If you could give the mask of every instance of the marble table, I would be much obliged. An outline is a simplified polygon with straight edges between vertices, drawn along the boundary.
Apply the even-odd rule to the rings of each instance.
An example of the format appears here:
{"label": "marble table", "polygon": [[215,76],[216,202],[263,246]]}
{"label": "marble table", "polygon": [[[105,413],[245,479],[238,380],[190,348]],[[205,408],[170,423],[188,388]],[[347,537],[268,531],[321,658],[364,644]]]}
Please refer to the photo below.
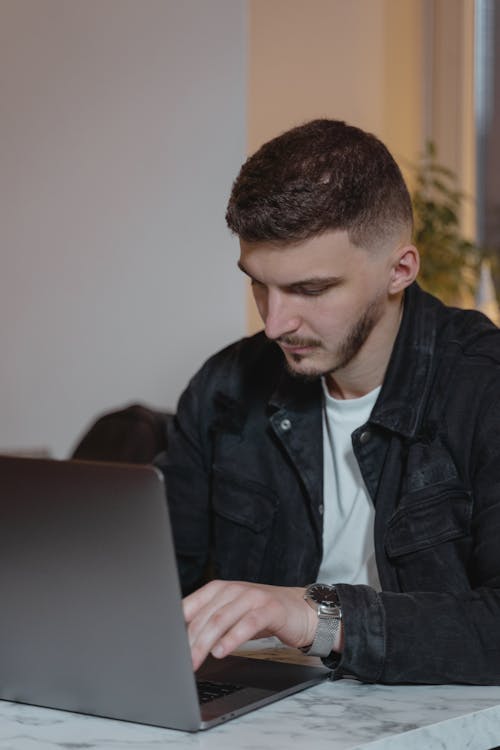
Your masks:
{"label": "marble table", "polygon": [[[268,747],[273,750],[309,749],[320,750],[431,750],[489,750],[500,745],[500,687],[436,686],[389,686],[360,684],[352,679],[334,682],[326,682],[210,730],[193,734],[0,701],[0,750],[130,750],[254,750]],[[259,657],[293,661],[307,658],[270,645],[257,653]]]}

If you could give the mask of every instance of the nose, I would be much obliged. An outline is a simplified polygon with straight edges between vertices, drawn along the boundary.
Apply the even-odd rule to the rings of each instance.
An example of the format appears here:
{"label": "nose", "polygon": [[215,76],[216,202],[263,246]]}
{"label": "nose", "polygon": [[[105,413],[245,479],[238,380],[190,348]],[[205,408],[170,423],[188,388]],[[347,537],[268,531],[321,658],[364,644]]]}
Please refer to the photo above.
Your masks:
{"label": "nose", "polygon": [[293,301],[280,291],[272,289],[268,291],[266,302],[265,309],[261,312],[265,326],[265,333],[268,338],[274,340],[297,331],[301,324],[301,320],[293,306]]}

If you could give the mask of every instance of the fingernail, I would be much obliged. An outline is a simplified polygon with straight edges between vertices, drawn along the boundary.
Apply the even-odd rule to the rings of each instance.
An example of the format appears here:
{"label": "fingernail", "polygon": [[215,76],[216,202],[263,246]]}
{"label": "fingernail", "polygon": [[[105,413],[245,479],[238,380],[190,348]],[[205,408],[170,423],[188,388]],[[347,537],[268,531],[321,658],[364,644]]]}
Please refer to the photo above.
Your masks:
{"label": "fingernail", "polygon": [[211,652],[214,657],[217,658],[222,658],[224,654],[224,650],[222,646],[219,644],[213,648]]}

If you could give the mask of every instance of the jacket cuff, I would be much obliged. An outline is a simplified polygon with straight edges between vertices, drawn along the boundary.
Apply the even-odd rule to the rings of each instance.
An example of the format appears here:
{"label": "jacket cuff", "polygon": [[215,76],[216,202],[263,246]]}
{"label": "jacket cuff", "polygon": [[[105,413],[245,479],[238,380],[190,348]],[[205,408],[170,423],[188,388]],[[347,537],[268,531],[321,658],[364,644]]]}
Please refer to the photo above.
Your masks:
{"label": "jacket cuff", "polygon": [[336,584],[336,588],[342,610],[342,615],[344,630],[344,649],[342,654],[333,653],[324,659],[323,663],[329,668],[333,670],[333,679],[338,679],[346,675],[353,676],[364,682],[378,682],[382,673],[385,660],[385,612],[380,598],[373,588],[365,585]]}

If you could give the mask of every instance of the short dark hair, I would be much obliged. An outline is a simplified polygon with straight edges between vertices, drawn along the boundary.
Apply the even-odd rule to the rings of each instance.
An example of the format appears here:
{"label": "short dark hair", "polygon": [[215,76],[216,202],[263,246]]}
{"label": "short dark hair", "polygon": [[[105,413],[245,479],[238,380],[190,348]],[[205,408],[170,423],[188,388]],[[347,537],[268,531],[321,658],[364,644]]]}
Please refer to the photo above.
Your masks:
{"label": "short dark hair", "polygon": [[406,228],[411,232],[413,222],[411,200],[399,167],[384,144],[373,135],[339,120],[317,119],[283,133],[266,143],[244,163],[233,185],[225,219],[230,229],[246,242],[268,241],[284,244],[302,241],[329,230],[347,230],[351,243],[367,247]]}

